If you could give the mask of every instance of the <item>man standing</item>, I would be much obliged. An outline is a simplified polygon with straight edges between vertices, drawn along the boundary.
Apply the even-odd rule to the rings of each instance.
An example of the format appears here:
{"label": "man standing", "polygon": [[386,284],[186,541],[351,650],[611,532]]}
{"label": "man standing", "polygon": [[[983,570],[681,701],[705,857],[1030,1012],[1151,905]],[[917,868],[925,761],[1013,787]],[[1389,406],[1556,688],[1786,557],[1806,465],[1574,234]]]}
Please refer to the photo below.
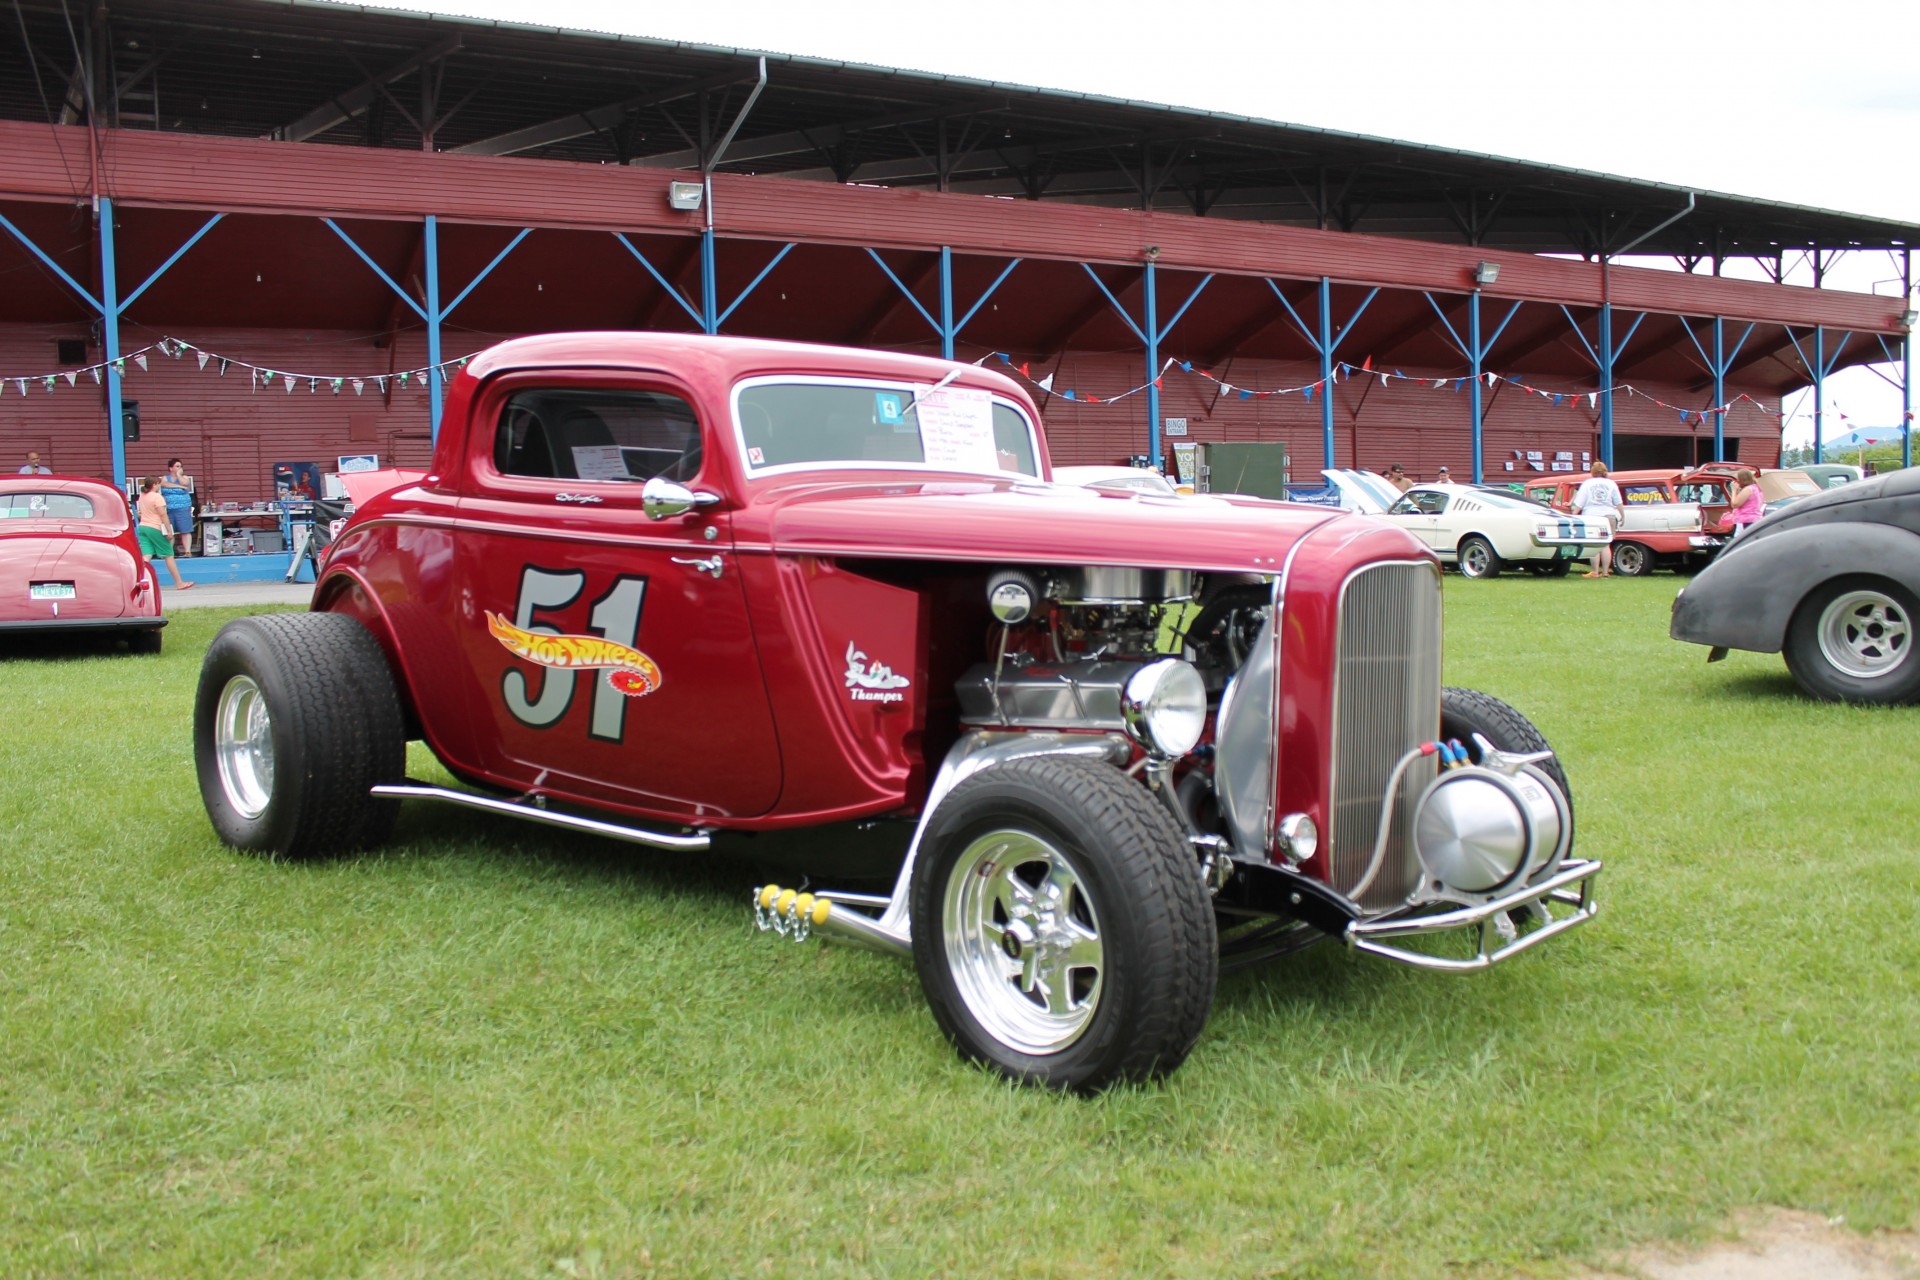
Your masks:
{"label": "man standing", "polygon": [[1443,484],[1451,484],[1453,482],[1449,468],[1443,464],[1438,469],[1436,479],[1436,483]]}
{"label": "man standing", "polygon": [[1390,468],[1387,479],[1398,491],[1403,493],[1412,487],[1414,482],[1405,472],[1401,464],[1395,462]]}
{"label": "man standing", "polygon": [[36,450],[28,450],[26,465],[19,467],[17,474],[40,474],[49,475],[53,474],[52,469],[41,462],[41,454]]}
{"label": "man standing", "polygon": [[[1624,501],[1618,484],[1610,479],[1606,464],[1596,460],[1591,467],[1590,478],[1582,483],[1574,495],[1571,504],[1574,512],[1589,520],[1605,520],[1610,534],[1619,524],[1623,514]],[[1584,575],[1589,578],[1611,576],[1612,553],[1610,541],[1594,549],[1591,570]]]}

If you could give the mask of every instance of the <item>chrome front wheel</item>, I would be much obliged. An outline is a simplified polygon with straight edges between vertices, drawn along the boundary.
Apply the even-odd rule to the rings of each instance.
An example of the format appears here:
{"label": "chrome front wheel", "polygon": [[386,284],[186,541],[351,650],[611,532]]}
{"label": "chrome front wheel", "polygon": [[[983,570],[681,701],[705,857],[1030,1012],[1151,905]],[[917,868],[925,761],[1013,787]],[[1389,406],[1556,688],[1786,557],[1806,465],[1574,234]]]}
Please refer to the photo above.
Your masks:
{"label": "chrome front wheel", "polygon": [[228,680],[220,692],[213,725],[214,752],[219,781],[228,803],[245,819],[256,819],[265,811],[273,793],[275,763],[270,712],[264,695],[258,684],[249,676],[237,675]]}
{"label": "chrome front wheel", "polygon": [[1193,848],[1147,789],[1112,766],[1078,758],[1034,755],[984,769],[957,785],[928,819],[912,874],[910,903],[915,964],[936,1022],[962,1055],[1019,1081],[1085,1091],[1164,1074],[1184,1060],[1206,1022],[1218,968],[1218,944],[1212,907]]}
{"label": "chrome front wheel", "polygon": [[1058,1052],[1082,1036],[1099,1001],[1105,956],[1098,918],[1078,870],[1060,849],[1029,831],[1003,830],[984,833],[963,849],[946,884],[942,921],[947,963],[964,1004],[990,1036],[1019,1052],[1038,1055]]}

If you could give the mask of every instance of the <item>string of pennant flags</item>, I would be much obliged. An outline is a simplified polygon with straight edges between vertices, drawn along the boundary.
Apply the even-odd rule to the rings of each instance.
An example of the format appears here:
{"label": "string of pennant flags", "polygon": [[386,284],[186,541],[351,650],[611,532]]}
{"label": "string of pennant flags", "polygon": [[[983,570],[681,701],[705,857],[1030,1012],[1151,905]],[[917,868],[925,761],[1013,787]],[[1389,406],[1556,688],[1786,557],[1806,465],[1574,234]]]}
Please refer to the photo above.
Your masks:
{"label": "string of pennant flags", "polygon": [[416,381],[424,383],[436,370],[444,375],[465,367],[477,352],[418,368],[377,375],[343,375],[296,372],[257,364],[214,352],[177,338],[163,337],[113,360],[53,373],[29,375],[0,375],[0,396],[11,386],[23,398],[35,386],[54,393],[61,382],[75,388],[83,377],[96,386],[109,368],[124,378],[130,365],[140,372],[148,372],[152,356],[178,360],[192,357],[201,371],[212,367],[223,377],[234,371],[245,372],[253,389],[271,388],[278,381],[289,394],[304,383],[310,394],[324,388],[336,395],[347,389],[360,396],[370,386],[383,395],[390,385],[403,390]]}
{"label": "string of pennant flags", "polygon": [[[1030,364],[994,351],[977,363],[995,358],[1037,388],[1073,403],[1111,404],[1163,385],[1166,373],[1175,370],[1213,382],[1226,395],[1245,400],[1300,395],[1309,401],[1326,392],[1330,383],[1361,377],[1376,379],[1382,388],[1397,380],[1434,389],[1459,390],[1473,380],[1473,375],[1409,375],[1397,370],[1373,369],[1370,356],[1359,365],[1343,362],[1335,365],[1331,376],[1292,386],[1258,389],[1237,385],[1189,361],[1169,357],[1152,380],[1121,392],[1103,396],[1088,394],[1069,388],[1057,388],[1055,375],[1034,376]],[[1705,426],[1712,414],[1729,412],[1740,402],[1751,403],[1763,412],[1778,415],[1778,410],[1743,392],[1722,405],[1698,410],[1674,405],[1629,384],[1616,384],[1610,391],[1645,399],[1662,408],[1677,413],[1682,425],[1694,420]],[[1551,401],[1555,407],[1576,407],[1583,400],[1590,410],[1607,390],[1555,391],[1534,386],[1519,379],[1487,371],[1480,376],[1490,389],[1504,383],[1522,392]]]}
{"label": "string of pennant flags", "polygon": [[[182,339],[166,336],[112,360],[52,373],[0,376],[0,397],[10,388],[24,398],[35,386],[54,393],[62,382],[75,388],[83,378],[97,386],[109,367],[124,378],[130,365],[140,372],[148,372],[152,356],[180,360],[192,357],[201,371],[211,367],[222,377],[234,371],[244,372],[254,389],[271,388],[279,382],[289,394],[302,385],[312,394],[324,388],[336,396],[349,389],[358,396],[371,386],[378,395],[425,381],[437,370],[445,376],[466,366],[477,352],[412,369],[368,376],[288,371],[217,353]],[[1460,391],[1474,375],[1409,375],[1399,370],[1374,369],[1369,356],[1358,365],[1340,361],[1329,377],[1290,386],[1259,388],[1241,386],[1185,359],[1168,357],[1152,380],[1115,393],[1098,395],[1058,386],[1055,374],[1034,374],[1030,364],[1003,352],[991,352],[974,362],[980,365],[994,359],[1040,390],[1077,404],[1101,405],[1121,402],[1164,384],[1165,376],[1173,370],[1214,383],[1222,394],[1243,400],[1299,395],[1310,401],[1327,391],[1330,382],[1347,381],[1357,377],[1375,379],[1383,389],[1396,380],[1433,389]],[[1779,418],[1781,411],[1743,392],[1721,405],[1697,409],[1671,404],[1630,384],[1616,384],[1610,391],[1644,399],[1677,415],[1681,424],[1707,424],[1713,414],[1727,413],[1743,401]],[[1504,384],[1526,394],[1549,400],[1556,407],[1594,407],[1607,389],[1560,391],[1539,387],[1507,375],[1487,371],[1480,375],[1489,389]],[[1836,406],[1832,415],[1844,422],[1851,419]]]}

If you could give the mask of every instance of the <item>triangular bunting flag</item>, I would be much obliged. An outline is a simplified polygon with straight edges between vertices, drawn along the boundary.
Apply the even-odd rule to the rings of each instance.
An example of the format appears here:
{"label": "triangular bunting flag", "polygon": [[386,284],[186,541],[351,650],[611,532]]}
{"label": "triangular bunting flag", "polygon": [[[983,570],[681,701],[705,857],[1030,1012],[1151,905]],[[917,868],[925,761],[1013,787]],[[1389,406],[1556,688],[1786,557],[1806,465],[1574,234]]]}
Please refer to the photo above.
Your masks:
{"label": "triangular bunting flag", "polygon": [[197,364],[198,368],[204,370],[209,358],[209,354],[204,351],[196,351]]}
{"label": "triangular bunting flag", "polygon": [[69,387],[74,387],[77,383],[78,371],[68,371],[65,375]]}
{"label": "triangular bunting flag", "polygon": [[1036,384],[1043,390],[1051,392],[1053,380],[1053,375],[1049,374],[1039,379]]}
{"label": "triangular bunting flag", "polygon": [[147,356],[143,353],[138,353],[133,356],[135,364],[139,367],[142,372],[147,371],[148,367]]}
{"label": "triangular bunting flag", "polygon": [[364,380],[358,378],[350,379],[352,388],[357,396],[362,394],[364,389]]}

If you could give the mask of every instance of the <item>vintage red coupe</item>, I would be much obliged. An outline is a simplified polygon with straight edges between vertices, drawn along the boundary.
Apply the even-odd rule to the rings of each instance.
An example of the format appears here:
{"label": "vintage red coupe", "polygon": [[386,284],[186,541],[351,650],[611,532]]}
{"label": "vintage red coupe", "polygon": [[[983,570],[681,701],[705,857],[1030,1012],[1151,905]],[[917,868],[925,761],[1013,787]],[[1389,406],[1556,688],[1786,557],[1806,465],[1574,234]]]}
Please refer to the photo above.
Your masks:
{"label": "vintage red coupe", "polygon": [[141,554],[126,498],[110,484],[86,478],[24,474],[0,476],[0,633],[87,633],[124,635],[134,652],[159,653],[164,625],[158,577]]}
{"label": "vintage red coupe", "polygon": [[[1337,936],[1355,949],[1434,969],[1480,970],[1588,920],[1598,863],[1572,858],[1573,818],[1564,772],[1532,723],[1491,696],[1441,687],[1441,580],[1435,557],[1401,529],[1340,511],[1226,497],[1212,502],[1055,486],[1036,408],[1018,384],[987,369],[908,355],[737,339],[626,333],[521,338],[483,352],[453,381],[431,471],[355,479],[357,511],[325,560],[310,614],[236,620],[209,648],[194,727],[201,789],[216,830],[234,846],[289,858],[371,845],[387,838],[399,799],[432,799],[673,850],[702,850],[751,837],[761,857],[893,886],[891,894],[757,889],[759,923],[795,939],[822,934],[913,957],[937,1022],[962,1053],[1014,1078],[1081,1090],[1172,1070],[1204,1027],[1219,968]],[[430,787],[403,778],[404,740],[421,737],[465,788]]]}

